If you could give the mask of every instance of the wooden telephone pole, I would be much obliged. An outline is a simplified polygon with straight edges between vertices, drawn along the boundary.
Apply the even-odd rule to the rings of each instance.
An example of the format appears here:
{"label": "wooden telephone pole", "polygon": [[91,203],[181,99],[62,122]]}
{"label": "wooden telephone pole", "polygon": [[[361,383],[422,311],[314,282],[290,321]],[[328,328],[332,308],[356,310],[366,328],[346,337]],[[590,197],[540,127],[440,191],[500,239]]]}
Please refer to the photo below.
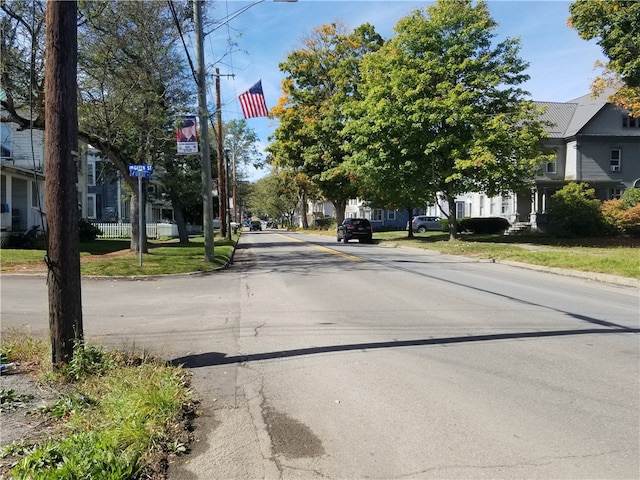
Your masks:
{"label": "wooden telephone pole", "polygon": [[219,219],[221,223],[220,233],[223,238],[227,236],[227,203],[226,172],[224,156],[222,122],[220,88],[220,73],[217,67],[215,71],[216,101],[216,121],[217,143],[218,188],[219,202]]}
{"label": "wooden telephone pole", "polygon": [[52,348],[52,362],[55,369],[72,360],[75,343],[83,341],[80,262],[79,245],[77,171],[76,163],[78,147],[77,101],[77,1],[60,1],[48,0],[46,4],[45,108],[45,197],[47,228],[47,244],[49,319]]}
{"label": "wooden telephone pole", "polygon": [[204,49],[203,45],[204,35],[202,28],[202,5],[204,0],[196,0],[194,3],[194,22],[196,41],[196,54],[199,121],[200,125],[202,180],[203,214],[204,245],[205,247],[205,261],[210,262],[214,262],[213,208],[212,183],[211,164],[209,148],[208,114],[207,110],[206,91],[206,81],[204,59]]}

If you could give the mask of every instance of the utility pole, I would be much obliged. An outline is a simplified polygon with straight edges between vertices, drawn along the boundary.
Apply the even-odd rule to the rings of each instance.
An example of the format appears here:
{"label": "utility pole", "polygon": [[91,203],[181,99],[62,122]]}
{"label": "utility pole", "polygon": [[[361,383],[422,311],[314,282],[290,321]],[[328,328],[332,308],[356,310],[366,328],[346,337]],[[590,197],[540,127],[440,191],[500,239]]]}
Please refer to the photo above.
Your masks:
{"label": "utility pole", "polygon": [[77,171],[76,162],[78,155],[77,90],[77,1],[50,1],[46,1],[45,89],[45,198],[47,225],[47,246],[49,321],[52,350],[52,362],[54,370],[71,361],[75,344],[83,341],[80,262],[79,245]]}
{"label": "utility pole", "polygon": [[205,261],[210,262],[214,262],[213,217],[213,205],[211,165],[209,147],[208,118],[206,95],[206,85],[204,59],[204,49],[203,44],[204,36],[202,28],[202,5],[205,0],[194,0],[194,22],[196,41],[196,60],[198,96],[198,108],[201,138],[202,191],[203,203],[203,222],[205,253]]}
{"label": "utility pole", "polygon": [[232,164],[231,168],[232,174],[232,188],[233,210],[233,218],[234,222],[239,222],[238,214],[237,199],[237,185],[236,166],[236,162],[235,157],[236,153],[235,148],[232,153]]}
{"label": "utility pole", "polygon": [[221,225],[220,234],[223,238],[227,236],[227,223],[226,219],[227,205],[226,172],[224,156],[222,129],[221,99],[220,94],[220,75],[219,68],[215,69],[216,84],[216,119],[217,141],[217,154],[218,176],[219,211],[219,217]]}

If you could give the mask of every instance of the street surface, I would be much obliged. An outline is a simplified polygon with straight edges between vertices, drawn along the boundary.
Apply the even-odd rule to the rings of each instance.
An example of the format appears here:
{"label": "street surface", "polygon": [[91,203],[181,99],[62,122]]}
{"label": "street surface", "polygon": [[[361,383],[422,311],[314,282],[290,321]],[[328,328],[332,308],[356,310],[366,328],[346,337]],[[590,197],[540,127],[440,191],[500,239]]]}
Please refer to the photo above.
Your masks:
{"label": "street surface", "polygon": [[[336,243],[335,238],[270,230],[243,233],[231,269],[207,275],[161,277],[144,280],[82,279],[85,337],[110,347],[142,349],[191,368],[202,406],[192,454],[177,458],[170,468],[170,479],[427,479],[431,478],[480,479],[638,479],[640,470],[640,312],[638,290],[421,250],[354,243]],[[34,332],[47,332],[47,295],[44,277],[2,275],[2,329],[27,325]]]}

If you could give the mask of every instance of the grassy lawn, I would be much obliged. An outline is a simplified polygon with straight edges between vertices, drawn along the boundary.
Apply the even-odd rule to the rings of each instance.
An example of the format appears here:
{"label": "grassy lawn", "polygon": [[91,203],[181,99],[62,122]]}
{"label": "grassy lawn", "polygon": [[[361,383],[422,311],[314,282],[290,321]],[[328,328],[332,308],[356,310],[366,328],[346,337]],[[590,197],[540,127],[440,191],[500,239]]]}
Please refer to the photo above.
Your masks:
{"label": "grassy lawn", "polygon": [[535,235],[506,237],[502,235],[464,236],[457,242],[449,242],[447,233],[431,232],[423,234],[415,234],[413,239],[407,238],[407,232],[377,232],[373,238],[383,243],[435,250],[446,254],[470,256],[474,258],[507,260],[544,266],[617,275],[632,278],[640,279],[640,238],[623,238],[619,237],[596,239],[558,239]]}
{"label": "grassy lawn", "polygon": [[[149,253],[143,254],[142,267],[139,266],[139,254],[129,250],[130,240],[99,239],[92,242],[80,243],[81,275],[122,276],[153,275],[211,271],[227,263],[232,255],[237,236],[230,242],[216,237],[214,243],[214,262],[210,263],[204,260],[204,239],[200,237],[192,238],[187,245],[171,242],[149,241]],[[40,269],[44,269],[44,259],[46,252],[41,250],[0,249],[0,272],[26,271]]]}

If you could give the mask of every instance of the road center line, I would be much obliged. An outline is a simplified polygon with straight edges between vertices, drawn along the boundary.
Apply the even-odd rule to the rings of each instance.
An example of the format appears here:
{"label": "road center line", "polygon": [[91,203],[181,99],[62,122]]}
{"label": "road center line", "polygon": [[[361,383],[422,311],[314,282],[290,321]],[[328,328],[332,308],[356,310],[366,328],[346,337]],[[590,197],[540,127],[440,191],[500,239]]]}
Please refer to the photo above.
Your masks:
{"label": "road center line", "polygon": [[367,261],[360,257],[344,253],[334,249],[303,240],[283,234],[277,234],[278,235],[287,239],[298,242],[306,244],[320,250],[336,255],[343,257],[350,260],[358,262],[362,262]]}

